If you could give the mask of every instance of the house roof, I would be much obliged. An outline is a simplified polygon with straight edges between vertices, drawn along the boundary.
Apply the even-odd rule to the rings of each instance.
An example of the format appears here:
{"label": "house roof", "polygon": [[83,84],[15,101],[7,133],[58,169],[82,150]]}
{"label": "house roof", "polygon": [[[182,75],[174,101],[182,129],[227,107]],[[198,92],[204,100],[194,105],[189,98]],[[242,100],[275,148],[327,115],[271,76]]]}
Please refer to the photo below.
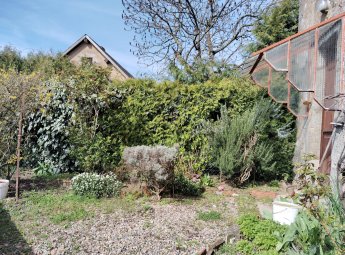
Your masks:
{"label": "house roof", "polygon": [[120,73],[129,78],[133,78],[133,76],[123,67],[111,56],[105,51],[104,47],[101,46],[94,41],[89,35],[85,34],[80,38],[66,50],[63,54],[63,55],[67,55],[82,43],[85,41],[83,40],[88,40],[107,60],[117,69],[118,69]]}

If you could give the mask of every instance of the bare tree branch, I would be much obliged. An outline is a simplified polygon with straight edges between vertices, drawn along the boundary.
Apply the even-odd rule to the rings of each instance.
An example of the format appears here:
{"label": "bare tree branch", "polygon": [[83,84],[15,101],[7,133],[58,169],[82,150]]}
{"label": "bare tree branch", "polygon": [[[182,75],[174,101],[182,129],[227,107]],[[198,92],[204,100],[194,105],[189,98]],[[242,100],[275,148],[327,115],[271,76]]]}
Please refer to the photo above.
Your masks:
{"label": "bare tree branch", "polygon": [[211,61],[215,59],[235,63],[235,56],[239,54],[240,45],[245,45],[251,38],[251,29],[259,17],[273,2],[273,0],[259,0],[255,1],[249,0],[122,0],[124,8],[122,16],[127,28],[135,32],[132,45],[135,48],[133,52],[143,60],[151,61],[145,64],[152,64],[162,62],[167,63],[174,62],[186,68],[190,67],[200,58]]}

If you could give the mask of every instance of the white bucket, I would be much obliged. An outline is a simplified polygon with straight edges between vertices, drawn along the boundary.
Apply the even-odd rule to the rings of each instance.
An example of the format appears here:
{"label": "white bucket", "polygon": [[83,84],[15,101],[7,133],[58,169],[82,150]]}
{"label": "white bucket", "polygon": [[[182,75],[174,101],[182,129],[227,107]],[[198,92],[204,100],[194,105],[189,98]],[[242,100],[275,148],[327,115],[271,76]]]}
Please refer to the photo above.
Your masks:
{"label": "white bucket", "polygon": [[299,210],[301,207],[293,203],[287,202],[278,201],[274,201],[273,204],[273,220],[281,224],[285,224],[289,225],[293,223],[294,222]]}
{"label": "white bucket", "polygon": [[9,187],[9,182],[8,180],[0,179],[0,200],[1,200],[7,197],[7,195]]}

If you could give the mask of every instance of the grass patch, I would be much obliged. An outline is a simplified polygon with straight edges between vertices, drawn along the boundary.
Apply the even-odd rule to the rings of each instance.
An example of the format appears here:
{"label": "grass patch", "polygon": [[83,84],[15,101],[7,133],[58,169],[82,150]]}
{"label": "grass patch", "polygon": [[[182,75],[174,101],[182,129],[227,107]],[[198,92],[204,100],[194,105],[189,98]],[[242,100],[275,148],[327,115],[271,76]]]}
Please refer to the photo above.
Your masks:
{"label": "grass patch", "polygon": [[203,201],[206,205],[207,202],[207,204],[212,203],[217,203],[215,204],[219,203],[224,200],[224,196],[222,195],[215,194],[215,193],[211,191],[212,192],[207,191],[202,195],[205,200]]}
{"label": "grass patch", "polygon": [[151,210],[152,208],[152,206],[148,204],[144,204],[143,207],[143,211],[146,212]]}
{"label": "grass patch", "polygon": [[21,202],[26,205],[26,214],[30,217],[35,218],[36,214],[41,216],[45,216],[50,219],[53,223],[58,224],[64,222],[71,222],[87,218],[93,216],[93,212],[89,212],[92,207],[101,203],[97,199],[78,196],[70,192],[62,192],[62,193],[51,191],[44,192],[33,192],[27,193]]}
{"label": "grass patch", "polygon": [[116,198],[105,198],[99,199],[75,195],[72,191],[58,190],[45,190],[47,191],[33,192],[28,192],[24,193],[23,197],[18,204],[11,202],[7,203],[6,205],[12,217],[13,217],[18,221],[29,221],[33,222],[40,221],[44,219],[47,219],[55,224],[68,223],[92,217],[98,213],[112,213],[117,210],[123,210],[127,211],[134,210],[135,206],[135,202],[131,200]]}
{"label": "grass patch", "polygon": [[234,244],[225,244],[221,246],[218,251],[216,251],[215,255],[235,255],[237,254],[236,247]]}
{"label": "grass patch", "polygon": [[206,212],[198,212],[197,220],[198,218],[198,220],[209,221],[214,221],[219,220],[223,217],[221,217],[221,213],[216,211],[210,211]]}
{"label": "grass patch", "polygon": [[259,215],[259,212],[256,203],[255,199],[253,197],[246,193],[243,193],[236,197],[237,210],[238,210],[239,215],[247,214],[249,212],[255,213],[255,214]]}
{"label": "grass patch", "polygon": [[75,208],[77,209],[68,212],[64,212],[58,213],[52,216],[51,219],[53,223],[58,224],[64,222],[71,222],[81,220],[93,215],[92,213],[88,212],[83,208]]}

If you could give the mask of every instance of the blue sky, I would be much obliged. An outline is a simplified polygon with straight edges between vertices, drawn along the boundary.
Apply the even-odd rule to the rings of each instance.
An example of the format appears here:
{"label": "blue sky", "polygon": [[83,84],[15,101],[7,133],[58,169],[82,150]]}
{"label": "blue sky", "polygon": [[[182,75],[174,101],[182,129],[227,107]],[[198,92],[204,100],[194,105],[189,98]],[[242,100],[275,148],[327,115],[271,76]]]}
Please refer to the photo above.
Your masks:
{"label": "blue sky", "polygon": [[121,0],[0,0],[0,47],[7,45],[11,45],[25,54],[31,51],[50,51],[57,52],[65,50],[80,37],[85,33],[91,36],[97,43],[101,45],[122,65],[136,77],[146,68],[137,64],[137,58],[130,53],[130,48],[129,43],[132,38],[132,33],[124,30],[124,24],[121,18],[122,10]]}

